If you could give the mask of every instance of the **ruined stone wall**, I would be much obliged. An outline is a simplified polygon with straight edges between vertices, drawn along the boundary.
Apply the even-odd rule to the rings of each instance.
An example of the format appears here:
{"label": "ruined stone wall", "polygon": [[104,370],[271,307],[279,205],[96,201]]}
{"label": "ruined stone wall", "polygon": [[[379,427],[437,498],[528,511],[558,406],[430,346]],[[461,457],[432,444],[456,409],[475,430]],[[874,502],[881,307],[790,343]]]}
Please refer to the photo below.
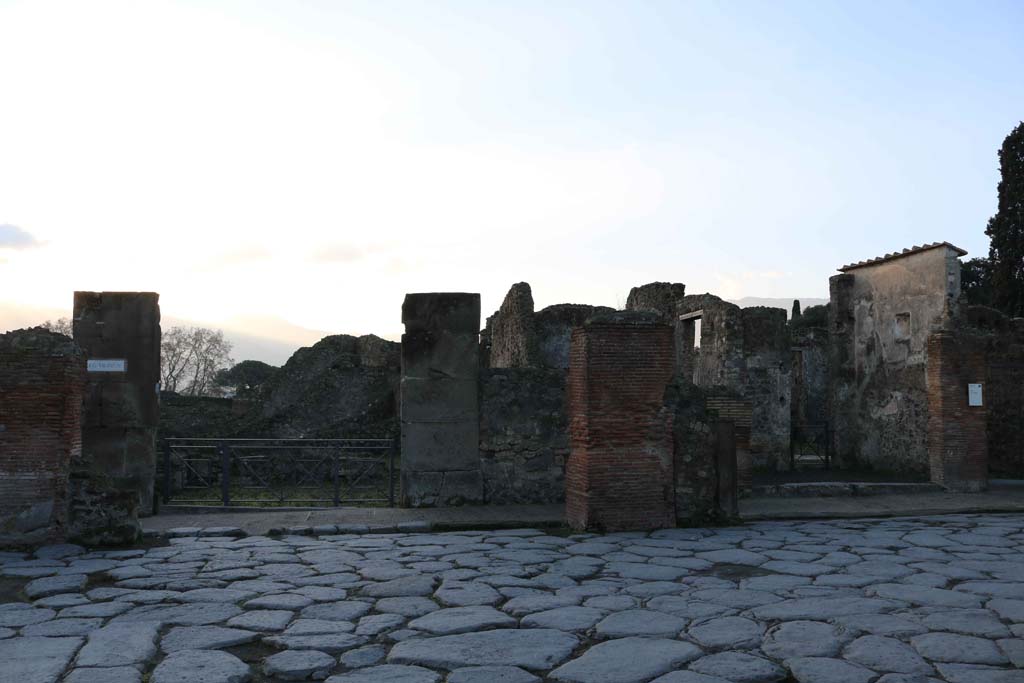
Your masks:
{"label": "ruined stone wall", "polygon": [[87,377],[83,434],[83,460],[95,481],[106,481],[109,488],[134,491],[138,494],[140,514],[152,513],[156,454],[156,432],[159,420],[160,346],[160,312],[157,293],[143,292],[76,292],[74,298],[73,328],[75,341],[82,349],[88,360],[113,359],[124,361],[124,371],[89,371]]}
{"label": "ruined stone wall", "polygon": [[557,304],[545,308],[535,313],[534,317],[536,330],[539,367],[565,370],[569,368],[570,342],[572,329],[583,325],[588,318],[614,312],[614,308],[576,304]]}
{"label": "ruined stone wall", "polygon": [[263,404],[238,421],[248,424],[262,436],[282,438],[385,438],[398,436],[398,395],[400,375],[400,345],[374,336],[331,335],[311,346],[299,349],[272,379]]}
{"label": "ruined stone wall", "polygon": [[743,325],[740,308],[711,294],[687,295],[678,303],[677,314],[684,316],[700,313],[699,323],[699,354],[694,354],[694,347],[698,342],[695,337],[698,324],[694,318],[682,320],[681,345],[680,353],[682,374],[693,379],[694,384],[703,387],[727,387],[741,392],[744,366]]}
{"label": "ruined stone wall", "polygon": [[[749,403],[743,409],[738,400],[726,401],[722,394],[711,401],[702,389],[680,378],[671,386],[665,401],[673,413],[674,484],[675,511],[677,523],[682,526],[703,526],[731,521],[739,515],[736,506],[737,426],[747,421],[745,432],[749,435]],[[718,449],[723,446],[731,449],[731,467],[720,467]],[[720,427],[727,424],[733,438],[730,444],[720,444]],[[709,410],[709,403],[719,408],[734,407],[740,410]]]}
{"label": "ruined stone wall", "polygon": [[489,357],[489,367],[498,368],[511,368],[538,367],[537,337],[534,321],[534,306],[531,289],[528,283],[522,282],[513,285],[507,294],[499,310],[492,318],[489,333],[490,344]]}
{"label": "ruined stone wall", "polygon": [[[789,468],[791,429],[792,358],[784,310],[764,307],[740,308],[710,294],[685,296],[677,306],[681,327],[681,373],[705,389],[725,388],[750,402],[752,409],[749,446],[752,467],[776,470]],[[699,353],[694,351],[696,329],[700,330]],[[741,461],[741,476],[746,477],[747,464]]]}
{"label": "ruined stone wall", "polygon": [[0,335],[0,546],[28,544],[66,539],[68,531],[69,503],[69,478],[73,461],[81,460],[82,399],[85,386],[85,358],[80,349],[66,336],[35,328]]}
{"label": "ruined stone wall", "polygon": [[957,313],[959,294],[959,264],[956,251],[944,246],[854,268],[830,279],[829,323],[832,341],[830,352],[830,413],[832,417],[833,452],[838,466],[923,475],[928,471],[928,402],[926,378],[928,336]]}
{"label": "ruined stone wall", "polygon": [[564,500],[565,484],[564,480],[565,464],[569,452],[568,421],[565,404],[565,371],[558,369],[517,368],[513,369],[482,369],[480,381],[480,452],[485,502],[490,504],[555,503]]}
{"label": "ruined stone wall", "polygon": [[675,522],[673,459],[672,412],[665,406],[665,392],[676,373],[672,328],[653,313],[623,312],[592,318],[586,325],[573,331],[568,386],[569,428],[571,452],[566,471],[566,518],[572,528],[605,530],[644,529],[672,526]]}
{"label": "ruined stone wall", "polygon": [[585,320],[594,315],[612,312],[612,308],[574,304],[557,304],[535,312],[530,284],[524,282],[513,285],[507,294],[500,309],[487,319],[486,327],[480,333],[480,363],[482,368],[554,368],[567,369],[569,364],[569,342],[572,329],[583,324]]}
{"label": "ruined stone wall", "polygon": [[743,379],[744,389],[740,392],[752,405],[750,448],[754,466],[774,470],[789,469],[791,432],[792,353],[788,335],[786,310],[764,307],[751,307],[740,310],[743,328],[743,349],[745,365]]}

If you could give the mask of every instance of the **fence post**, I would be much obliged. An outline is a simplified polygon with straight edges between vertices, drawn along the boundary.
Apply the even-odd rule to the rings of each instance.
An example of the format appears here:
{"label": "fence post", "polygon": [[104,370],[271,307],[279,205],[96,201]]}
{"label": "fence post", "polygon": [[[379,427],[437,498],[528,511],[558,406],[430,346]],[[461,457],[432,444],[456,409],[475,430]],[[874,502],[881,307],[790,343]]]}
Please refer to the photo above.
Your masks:
{"label": "fence post", "polygon": [[222,503],[225,507],[230,505],[230,476],[231,458],[229,448],[223,443],[218,445],[218,453],[220,457],[221,473],[221,489]]}
{"label": "fence post", "polygon": [[392,438],[390,447],[388,453],[388,497],[389,507],[394,507],[395,503],[394,480],[394,463],[397,447],[397,440]]}
{"label": "fence post", "polygon": [[166,505],[170,500],[171,496],[172,476],[171,468],[172,464],[171,451],[171,442],[165,438],[163,452],[163,472],[162,485],[163,501]]}
{"label": "fence post", "polygon": [[333,505],[336,507],[340,506],[340,455],[336,452],[332,454],[332,473],[333,495]]}

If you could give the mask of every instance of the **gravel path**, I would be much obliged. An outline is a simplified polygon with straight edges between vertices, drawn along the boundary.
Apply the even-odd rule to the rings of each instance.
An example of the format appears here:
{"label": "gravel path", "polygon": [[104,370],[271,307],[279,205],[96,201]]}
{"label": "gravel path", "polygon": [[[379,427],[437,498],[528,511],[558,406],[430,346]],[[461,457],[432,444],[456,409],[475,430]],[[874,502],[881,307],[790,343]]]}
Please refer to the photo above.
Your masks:
{"label": "gravel path", "polygon": [[206,534],[172,539],[166,548],[92,552],[73,545],[43,547],[34,556],[0,552],[0,575],[25,578],[28,602],[0,603],[0,683],[68,682],[73,683],[219,683],[326,679],[332,683],[526,683],[544,680],[573,683],[1024,683],[1024,515],[960,515],[929,518],[819,522],[765,522],[739,527],[560,537],[529,529],[447,533],[348,534],[236,538]]}

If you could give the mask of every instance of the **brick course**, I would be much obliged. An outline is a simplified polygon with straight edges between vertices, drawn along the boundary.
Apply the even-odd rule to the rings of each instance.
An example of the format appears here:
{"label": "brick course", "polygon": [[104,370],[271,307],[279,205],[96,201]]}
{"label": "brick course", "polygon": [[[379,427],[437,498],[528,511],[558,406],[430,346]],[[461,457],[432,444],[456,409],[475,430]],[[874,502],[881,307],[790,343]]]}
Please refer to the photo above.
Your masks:
{"label": "brick course", "polygon": [[34,328],[0,335],[0,545],[60,540],[66,536],[68,520],[68,479],[72,462],[81,459],[82,400],[85,381],[85,358],[69,337]]}
{"label": "brick course", "polygon": [[571,453],[566,469],[566,517],[572,528],[611,531],[674,526],[672,413],[665,405],[665,390],[673,378],[675,366],[673,328],[649,313],[617,313],[595,318],[572,332],[567,396]]}
{"label": "brick course", "polygon": [[968,383],[981,383],[986,386],[987,360],[985,339],[963,331],[940,330],[932,334],[927,340],[927,389],[929,413],[928,422],[928,449],[932,481],[940,484],[953,491],[978,491],[986,489],[988,460],[987,407],[989,397],[983,396],[984,406],[972,407],[968,405]]}

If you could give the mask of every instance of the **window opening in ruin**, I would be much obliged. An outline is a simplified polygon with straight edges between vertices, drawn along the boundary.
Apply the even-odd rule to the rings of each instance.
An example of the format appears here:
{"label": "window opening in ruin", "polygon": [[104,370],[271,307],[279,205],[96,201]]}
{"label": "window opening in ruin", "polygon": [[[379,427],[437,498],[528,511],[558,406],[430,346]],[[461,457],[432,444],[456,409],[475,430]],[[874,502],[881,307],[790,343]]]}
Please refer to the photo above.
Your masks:
{"label": "window opening in ruin", "polygon": [[697,317],[694,321],[694,344],[693,348],[696,350],[699,350],[701,345],[702,319]]}
{"label": "window opening in ruin", "polygon": [[906,341],[910,339],[911,335],[911,314],[908,312],[904,313],[896,314],[894,325],[894,337],[896,341]]}

